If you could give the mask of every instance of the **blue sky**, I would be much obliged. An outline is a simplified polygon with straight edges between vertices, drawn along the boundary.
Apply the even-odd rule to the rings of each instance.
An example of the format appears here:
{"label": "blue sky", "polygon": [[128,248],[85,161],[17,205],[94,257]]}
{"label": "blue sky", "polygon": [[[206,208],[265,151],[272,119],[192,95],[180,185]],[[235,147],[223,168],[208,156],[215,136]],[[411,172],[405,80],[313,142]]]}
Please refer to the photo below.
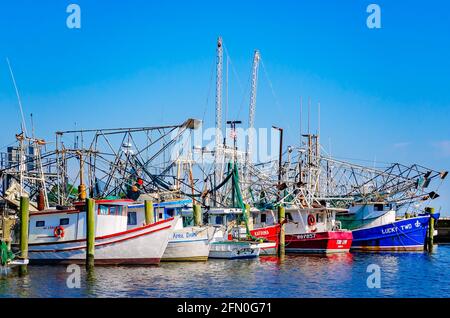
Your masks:
{"label": "blue sky", "polygon": [[[260,49],[264,68],[260,70],[256,119],[256,127],[282,126],[286,128],[286,144],[296,144],[299,131],[299,99],[311,97],[314,104],[321,102],[321,133],[323,143],[332,145],[332,153],[335,157],[421,164],[439,170],[450,170],[450,4],[446,1],[251,1],[143,1],[70,0],[12,1],[0,0],[0,148],[12,142],[20,124],[18,107],[5,60],[8,56],[13,66],[26,115],[33,113],[36,125],[36,133],[45,138],[54,138],[53,131],[64,129],[151,125],[179,123],[189,117],[204,119],[206,124],[214,124],[214,66],[216,37],[221,35],[231,58],[228,119],[247,119],[248,98],[242,105],[243,95],[248,94],[251,62],[254,49]],[[366,25],[366,8],[372,2],[381,6],[382,29],[368,29]],[[66,8],[71,2],[81,6],[81,30],[66,28]],[[450,209],[450,185],[447,181],[439,192],[443,197],[434,203],[447,214]]]}

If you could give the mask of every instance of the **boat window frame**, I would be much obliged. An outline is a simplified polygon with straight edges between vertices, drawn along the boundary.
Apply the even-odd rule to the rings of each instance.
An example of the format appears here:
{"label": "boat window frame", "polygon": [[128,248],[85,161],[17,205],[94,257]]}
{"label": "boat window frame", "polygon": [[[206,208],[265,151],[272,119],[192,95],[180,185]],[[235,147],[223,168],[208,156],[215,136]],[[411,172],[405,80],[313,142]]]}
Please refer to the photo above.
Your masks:
{"label": "boat window frame", "polygon": [[[69,225],[70,223],[70,218],[68,217],[64,218],[60,218],[59,223],[60,226]],[[61,221],[66,221],[67,219],[67,223],[62,224],[64,223]]]}
{"label": "boat window frame", "polygon": [[385,208],[384,204],[380,203],[381,204],[374,204],[374,211],[381,212],[379,211],[384,211],[384,206]]}
{"label": "boat window frame", "polygon": [[[267,214],[265,213],[261,213],[260,216],[260,222],[262,223],[266,223],[267,221]],[[264,216],[264,221],[263,219]]]}
{"label": "boat window frame", "polygon": [[[127,225],[132,225],[130,226],[137,225],[137,212],[135,211],[128,211],[127,214]],[[128,222],[130,221],[130,214],[134,214],[134,220],[135,222],[133,223]]]}
{"label": "boat window frame", "polygon": [[[98,215],[102,215],[104,216],[108,215],[117,216],[127,216],[127,212],[126,206],[119,205],[115,205],[99,204],[98,207]],[[114,211],[113,213],[111,212]],[[103,213],[106,212],[108,213]]]}

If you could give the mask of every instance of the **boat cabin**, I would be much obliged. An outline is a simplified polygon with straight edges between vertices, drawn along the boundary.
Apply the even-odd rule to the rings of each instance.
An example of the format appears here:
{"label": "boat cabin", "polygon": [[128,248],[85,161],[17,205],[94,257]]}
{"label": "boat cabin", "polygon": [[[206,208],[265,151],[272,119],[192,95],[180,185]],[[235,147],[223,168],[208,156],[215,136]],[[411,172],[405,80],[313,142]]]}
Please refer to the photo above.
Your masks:
{"label": "boat cabin", "polygon": [[[344,209],[338,209],[325,207],[319,208],[312,208],[300,209],[292,207],[286,207],[285,212],[285,217],[287,221],[285,228],[286,234],[310,233],[313,232],[323,232],[340,229],[341,227],[340,223],[335,220],[336,214],[339,211],[347,211]],[[277,211],[269,210],[265,210],[257,214],[255,218],[255,228],[263,227],[273,225],[278,223],[278,218]]]}
{"label": "boat cabin", "polygon": [[[166,201],[158,203],[153,203],[154,213],[154,222],[165,220],[171,218],[175,216],[182,216],[183,225],[184,227],[193,225],[192,210],[192,199],[183,199],[181,200],[176,200]],[[131,229],[136,227],[145,224],[145,203],[133,203],[128,206],[127,221],[127,228]]]}
{"label": "boat cabin", "polygon": [[[51,209],[33,212],[30,213],[29,236],[30,243],[39,243],[81,240],[86,238],[86,206],[85,202],[77,202],[71,207],[63,209]],[[122,232],[127,230],[127,219],[128,205],[133,201],[124,199],[116,200],[95,200],[95,219],[96,237]]]}
{"label": "boat cabin", "polygon": [[242,209],[238,208],[213,208],[208,211],[208,224],[212,225],[221,226],[226,226],[228,227],[231,223],[235,223],[238,218],[238,216],[242,215]]}
{"label": "boat cabin", "polygon": [[350,206],[347,213],[339,213],[338,218],[342,223],[344,227],[351,230],[359,228],[369,227],[383,225],[383,224],[392,223],[396,221],[396,208],[395,204],[383,202],[373,202],[369,203],[355,203]]}

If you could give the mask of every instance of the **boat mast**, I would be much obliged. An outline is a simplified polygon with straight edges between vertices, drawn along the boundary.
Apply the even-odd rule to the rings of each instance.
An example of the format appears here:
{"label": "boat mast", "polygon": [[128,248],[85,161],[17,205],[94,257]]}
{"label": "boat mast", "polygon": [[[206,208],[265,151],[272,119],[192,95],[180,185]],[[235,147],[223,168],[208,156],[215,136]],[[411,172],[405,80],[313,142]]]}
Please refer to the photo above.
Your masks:
{"label": "boat mast", "polygon": [[260,58],[260,54],[258,50],[255,50],[254,55],[252,67],[251,93],[250,100],[249,111],[248,134],[247,147],[246,151],[245,170],[245,181],[247,181],[248,175],[248,169],[250,162],[252,154],[253,143],[254,133],[253,135],[255,117],[256,105],[257,89],[258,71]]}
{"label": "boat mast", "polygon": [[[217,41],[217,45],[216,70],[216,91],[215,122],[215,140],[214,163],[214,188],[220,182],[218,173],[219,171],[218,166],[220,161],[221,147],[222,139],[221,141],[222,131],[222,79],[223,57],[223,50],[222,39],[220,36]],[[216,202],[216,195],[214,194],[213,202]]]}

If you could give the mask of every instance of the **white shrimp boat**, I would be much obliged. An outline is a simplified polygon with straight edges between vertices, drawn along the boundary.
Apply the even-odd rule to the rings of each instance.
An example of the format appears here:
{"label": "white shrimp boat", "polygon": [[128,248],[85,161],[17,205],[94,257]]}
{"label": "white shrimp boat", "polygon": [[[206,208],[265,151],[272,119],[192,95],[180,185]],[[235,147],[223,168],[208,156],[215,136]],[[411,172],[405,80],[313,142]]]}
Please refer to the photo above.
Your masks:
{"label": "white shrimp boat", "polygon": [[[242,209],[236,208],[213,208],[208,211],[209,218],[208,222],[215,226],[223,226],[226,230],[223,238],[231,242],[233,240],[246,241],[248,236],[246,227],[242,224],[239,225],[235,223],[237,219],[242,213]],[[277,253],[279,241],[279,234],[280,226],[276,224],[269,226],[265,224],[255,224],[255,221],[261,212],[256,209],[251,209],[251,215],[249,219],[249,227],[250,233],[253,237],[261,240],[261,242],[256,241],[249,241],[253,246],[257,245],[260,249],[260,256],[265,255],[276,255]]]}
{"label": "white shrimp boat", "polygon": [[[95,236],[95,264],[155,264],[159,263],[163,255],[178,218],[172,218],[151,224],[141,226],[131,229],[127,229],[127,206],[133,201],[129,200],[96,200],[95,206],[96,215],[95,220],[96,231]],[[30,214],[29,255],[30,263],[84,263],[86,258],[86,221],[85,202],[76,203],[73,208],[62,210],[47,210],[36,212]]]}
{"label": "white shrimp boat", "polygon": [[[170,237],[167,247],[162,257],[162,261],[207,261],[210,249],[210,242],[214,235],[215,228],[211,226],[195,226],[191,225],[192,219],[192,205],[192,200],[187,199],[185,200],[175,200],[162,202],[154,204],[154,221],[159,221],[178,216],[178,220],[174,226],[174,230]],[[145,213],[144,204],[134,204],[129,206],[129,213],[128,228],[133,229],[139,224],[145,222]]]}
{"label": "white shrimp boat", "polygon": [[210,241],[213,235],[214,228],[203,226],[197,226],[183,227],[182,219],[180,218],[177,223],[169,241],[168,245],[162,259],[164,261],[206,261],[208,258],[210,250]]}

